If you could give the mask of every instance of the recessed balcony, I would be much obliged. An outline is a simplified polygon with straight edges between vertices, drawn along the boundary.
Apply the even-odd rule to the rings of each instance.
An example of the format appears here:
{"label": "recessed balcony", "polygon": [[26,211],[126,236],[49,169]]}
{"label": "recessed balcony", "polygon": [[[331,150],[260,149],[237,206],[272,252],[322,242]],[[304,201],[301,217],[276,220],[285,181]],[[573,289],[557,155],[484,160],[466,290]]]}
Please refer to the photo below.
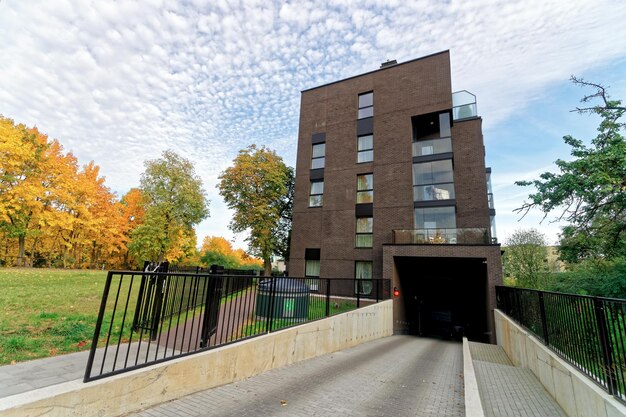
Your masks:
{"label": "recessed balcony", "polygon": [[399,229],[393,230],[393,244],[488,244],[492,243],[489,234],[489,230],[485,228],[434,228],[432,229]]}

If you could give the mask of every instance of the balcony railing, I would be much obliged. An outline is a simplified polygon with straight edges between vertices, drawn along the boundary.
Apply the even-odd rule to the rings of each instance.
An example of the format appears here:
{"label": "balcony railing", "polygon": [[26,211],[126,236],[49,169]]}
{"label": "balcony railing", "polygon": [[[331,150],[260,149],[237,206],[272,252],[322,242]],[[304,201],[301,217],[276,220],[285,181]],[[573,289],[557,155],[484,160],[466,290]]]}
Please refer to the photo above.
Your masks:
{"label": "balcony railing", "polygon": [[393,244],[490,244],[491,240],[489,234],[489,230],[485,228],[438,228],[436,229],[411,229],[393,230]]}
{"label": "balcony railing", "polygon": [[464,90],[453,93],[452,95],[453,109],[452,107],[453,116],[453,120],[458,120],[470,118],[477,117],[476,95]]}
{"label": "balcony railing", "polygon": [[493,197],[493,193],[488,193],[488,205],[490,209],[495,209],[494,201]]}
{"label": "balcony railing", "polygon": [[412,157],[418,157],[444,153],[452,152],[452,146],[450,137],[445,137],[441,138],[437,138],[425,140],[421,140],[413,142]]}

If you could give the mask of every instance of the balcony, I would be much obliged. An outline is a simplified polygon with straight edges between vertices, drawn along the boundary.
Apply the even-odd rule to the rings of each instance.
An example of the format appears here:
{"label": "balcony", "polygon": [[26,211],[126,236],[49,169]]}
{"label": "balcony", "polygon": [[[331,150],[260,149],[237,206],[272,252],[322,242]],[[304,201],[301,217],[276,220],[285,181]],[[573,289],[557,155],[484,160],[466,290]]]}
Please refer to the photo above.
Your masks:
{"label": "balcony", "polygon": [[489,209],[495,209],[494,201],[493,197],[493,193],[488,193],[488,205]]}
{"label": "balcony", "polygon": [[453,108],[452,107],[453,120],[460,120],[477,117],[478,116],[477,112],[476,99],[475,95],[465,90],[461,90],[452,94],[452,98]]}
{"label": "balcony", "polygon": [[438,228],[436,229],[409,229],[393,230],[393,244],[488,244],[492,243],[489,234],[489,230],[485,228]]}
{"label": "balcony", "polygon": [[440,138],[437,138],[426,140],[413,141],[412,156],[415,157],[419,157],[452,152],[452,145],[450,137],[444,137]]}

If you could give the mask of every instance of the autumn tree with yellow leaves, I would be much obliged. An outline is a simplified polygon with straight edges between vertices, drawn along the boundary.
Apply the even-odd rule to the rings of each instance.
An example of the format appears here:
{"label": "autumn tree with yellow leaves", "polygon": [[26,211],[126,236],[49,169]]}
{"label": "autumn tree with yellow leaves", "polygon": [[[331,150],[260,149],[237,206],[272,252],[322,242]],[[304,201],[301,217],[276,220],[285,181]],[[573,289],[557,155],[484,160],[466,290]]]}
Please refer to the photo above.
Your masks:
{"label": "autumn tree with yellow leaves", "polygon": [[204,239],[200,252],[201,260],[204,265],[208,267],[215,264],[222,266],[228,269],[260,269],[263,265],[262,260],[251,256],[242,249],[234,249],[229,241],[223,237],[217,236],[209,236]]}
{"label": "autumn tree with yellow leaves", "polygon": [[[191,179],[180,176],[191,164],[174,154],[166,152],[164,156],[169,165],[160,168],[153,160],[147,163],[147,172],[153,176],[142,178],[142,189],[133,188],[120,199],[107,187],[98,167],[93,161],[81,168],[72,152],[65,153],[60,143],[50,139],[36,128],[29,128],[10,119],[0,116],[0,265],[39,266],[74,268],[129,268],[138,266],[135,255],[140,251],[131,252],[133,240],[147,235],[135,232],[140,228],[156,230],[164,235],[166,242],[159,242],[159,250],[155,255],[179,263],[200,263],[193,226],[208,213],[203,195],[192,194],[190,198],[181,198],[179,194],[199,189],[199,180],[193,175]],[[163,191],[167,189],[176,191],[169,197]],[[169,169],[173,175],[158,171],[162,168]]]}

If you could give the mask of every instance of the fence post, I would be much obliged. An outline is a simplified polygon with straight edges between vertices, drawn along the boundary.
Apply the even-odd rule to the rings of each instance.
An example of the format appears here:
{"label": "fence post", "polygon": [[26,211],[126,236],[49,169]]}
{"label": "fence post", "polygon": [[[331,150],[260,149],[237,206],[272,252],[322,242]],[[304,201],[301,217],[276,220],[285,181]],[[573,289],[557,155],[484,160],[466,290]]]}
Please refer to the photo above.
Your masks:
{"label": "fence post", "polygon": [[112,272],[109,270],[106,280],[97,320],[92,341],[88,358],[87,363],[86,369],[83,381],[88,382],[91,377],[91,373],[101,329],[107,302],[108,296],[110,290],[112,278]]}
{"label": "fence post", "polygon": [[202,322],[201,338],[200,347],[204,348],[209,346],[210,337],[216,332],[219,318],[221,296],[225,278],[216,276],[206,276],[206,291],[204,303],[204,312]]}
{"label": "fence post", "polygon": [[273,319],[274,313],[276,293],[276,278],[274,277],[267,278],[272,280],[271,284],[270,299],[270,304],[269,302],[270,309],[268,319],[266,323],[266,332],[268,333],[272,332]]}
{"label": "fence post", "polygon": [[619,392],[616,381],[612,357],[612,349],[604,311],[605,309],[603,302],[598,297],[593,297],[595,315],[599,333],[600,341],[603,357],[605,375],[607,383],[607,389],[609,394],[614,395]]}
{"label": "fence post", "polygon": [[544,297],[544,293],[540,291],[541,292],[538,292],[539,297],[539,301],[541,321],[543,332],[544,342],[546,346],[550,346],[549,339],[547,324],[547,320],[545,310]]}
{"label": "fence post", "polygon": [[379,301],[379,287],[381,283],[379,278],[379,280],[374,281],[376,282],[376,303],[380,302]]}
{"label": "fence post", "polygon": [[331,293],[330,289],[331,281],[330,279],[326,279],[327,284],[326,285],[326,296],[325,298],[326,302],[326,306],[325,310],[326,317],[329,317],[330,315],[330,293]]}
{"label": "fence post", "polygon": [[160,275],[155,275],[156,284],[155,293],[155,298],[154,305],[152,313],[152,321],[151,325],[150,336],[151,340],[156,340],[159,326],[161,319],[161,315],[163,300],[164,285],[165,277]]}

